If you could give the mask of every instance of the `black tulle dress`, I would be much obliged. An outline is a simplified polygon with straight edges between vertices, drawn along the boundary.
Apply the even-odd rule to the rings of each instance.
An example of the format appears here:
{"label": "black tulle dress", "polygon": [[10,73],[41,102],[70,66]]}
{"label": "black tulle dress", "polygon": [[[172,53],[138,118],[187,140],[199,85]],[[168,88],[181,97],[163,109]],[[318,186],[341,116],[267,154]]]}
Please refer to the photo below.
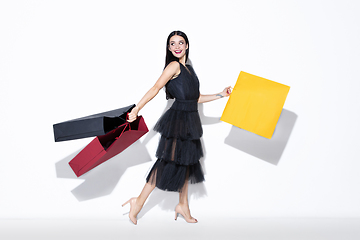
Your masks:
{"label": "black tulle dress", "polygon": [[204,175],[199,160],[203,156],[203,152],[200,139],[202,135],[202,128],[198,111],[199,85],[198,79],[193,69],[189,64],[185,66],[179,63],[181,72],[177,77],[169,81],[166,86],[168,93],[176,99],[170,109],[165,112],[155,125],[154,130],[160,133],[161,136],[156,154],[157,160],[147,176],[147,182],[154,184],[160,189],[170,191],[176,191],[180,192],[187,178],[192,183],[198,183],[204,181]]}

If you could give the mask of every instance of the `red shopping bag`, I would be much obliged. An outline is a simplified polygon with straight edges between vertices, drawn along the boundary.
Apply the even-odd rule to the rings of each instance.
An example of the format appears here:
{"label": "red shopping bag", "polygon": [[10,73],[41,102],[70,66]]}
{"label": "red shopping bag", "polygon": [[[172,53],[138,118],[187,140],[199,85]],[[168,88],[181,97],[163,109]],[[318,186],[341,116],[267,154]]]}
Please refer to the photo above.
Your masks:
{"label": "red shopping bag", "polygon": [[77,177],[78,177],[125,150],[128,147],[146,133],[149,131],[142,116],[139,116],[135,121],[131,123],[127,122],[119,126],[119,127],[104,135],[98,136],[95,138],[80,152],[69,162],[70,167],[72,168]]}

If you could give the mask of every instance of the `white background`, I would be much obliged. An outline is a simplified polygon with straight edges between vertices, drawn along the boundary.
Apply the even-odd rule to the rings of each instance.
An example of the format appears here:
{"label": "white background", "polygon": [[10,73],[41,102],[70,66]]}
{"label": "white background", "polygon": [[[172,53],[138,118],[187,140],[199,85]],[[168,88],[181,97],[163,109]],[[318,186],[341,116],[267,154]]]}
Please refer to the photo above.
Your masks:
{"label": "white background", "polygon": [[[226,103],[226,99],[200,105],[204,131],[203,141],[207,157],[203,159],[206,182],[190,187],[190,203],[193,215],[198,218],[275,217],[360,217],[359,136],[359,87],[360,21],[358,1],[253,1],[8,1],[0,1],[0,111],[1,115],[0,198],[0,219],[128,219],[120,204],[141,191],[147,172],[154,162],[158,136],[152,131],[122,153],[78,179],[67,164],[92,138],[55,143],[53,139],[52,124],[137,103],[161,74],[164,64],[166,38],[172,30],[182,30],[188,35],[190,43],[190,58],[199,78],[203,94],[220,92],[225,86],[234,85],[241,70],[291,86],[284,108],[287,117],[281,117],[277,129],[284,128],[287,132],[275,142],[265,142],[255,135],[243,132],[219,120]],[[178,194],[155,190],[139,217],[148,218],[172,218]],[[168,105],[163,90],[141,112],[150,130]],[[277,149],[273,159],[267,159],[273,146]],[[241,141],[252,144],[246,152]]]}

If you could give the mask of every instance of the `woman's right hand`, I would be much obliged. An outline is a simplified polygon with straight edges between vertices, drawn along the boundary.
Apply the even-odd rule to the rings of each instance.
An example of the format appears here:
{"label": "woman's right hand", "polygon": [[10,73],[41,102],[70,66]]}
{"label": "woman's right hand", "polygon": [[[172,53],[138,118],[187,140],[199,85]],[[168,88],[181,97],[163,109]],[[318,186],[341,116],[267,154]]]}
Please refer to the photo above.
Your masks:
{"label": "woman's right hand", "polygon": [[139,110],[137,106],[135,106],[128,115],[128,120],[126,121],[131,122],[132,122],[136,120],[138,115],[138,112]]}

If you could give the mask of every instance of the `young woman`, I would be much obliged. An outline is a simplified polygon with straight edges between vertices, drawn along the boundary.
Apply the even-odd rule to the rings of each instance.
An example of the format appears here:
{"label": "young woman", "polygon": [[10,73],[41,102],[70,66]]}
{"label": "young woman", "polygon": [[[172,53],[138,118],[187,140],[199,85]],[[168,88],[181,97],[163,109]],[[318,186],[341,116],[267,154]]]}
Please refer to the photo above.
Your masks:
{"label": "young woman", "polygon": [[166,58],[165,69],[155,84],[144,96],[137,105],[129,114],[129,122],[136,120],[138,113],[145,105],[148,102],[158,94],[159,90],[165,86],[166,94],[167,99],[172,98],[176,98],[170,109],[166,111],[153,128],[160,133],[161,137],[156,154],[157,160],[151,170],[147,178],[147,182],[139,196],[132,198],[122,205],[130,204],[129,218],[135,224],[137,224],[137,216],[149,195],[155,187],[163,190],[179,192],[179,203],[175,208],[175,221],[180,213],[188,223],[195,223],[198,221],[191,216],[188,203],[188,182],[197,183],[204,181],[204,175],[199,160],[203,154],[200,139],[202,135],[202,128],[197,108],[198,104],[215,100],[220,98],[229,96],[232,88],[228,87],[218,94],[206,95],[199,94],[199,81],[193,69],[190,65],[186,65],[189,53],[189,42],[187,36],[182,31],[173,31],[168,37],[166,47]]}

